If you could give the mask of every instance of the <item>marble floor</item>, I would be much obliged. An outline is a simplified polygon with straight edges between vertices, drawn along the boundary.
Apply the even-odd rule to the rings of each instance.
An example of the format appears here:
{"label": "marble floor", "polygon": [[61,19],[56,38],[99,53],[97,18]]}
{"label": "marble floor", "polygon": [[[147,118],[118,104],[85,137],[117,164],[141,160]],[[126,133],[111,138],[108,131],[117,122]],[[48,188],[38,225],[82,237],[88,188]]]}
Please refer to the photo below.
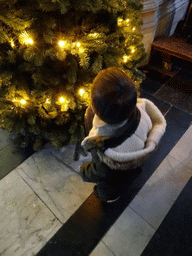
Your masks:
{"label": "marble floor", "polygon": [[192,67],[186,63],[179,65],[177,63],[174,77],[163,76],[152,71],[146,71],[147,78],[141,86],[141,96],[152,100],[164,114],[168,124],[166,132],[157,151],[144,165],[140,173],[136,175],[130,183],[126,195],[114,204],[107,205],[103,204],[92,193],[94,183],[84,183],[78,173],[78,169],[82,162],[89,159],[80,158],[77,162],[72,161],[74,148],[71,144],[60,151],[55,150],[47,143],[39,152],[16,152],[15,161],[11,161],[13,146],[9,140],[9,136],[2,130],[0,134],[0,153],[7,152],[0,155],[0,163],[4,170],[0,184],[0,256],[32,256],[75,255],[130,256],[140,256],[192,175],[192,95],[179,86],[181,78],[183,83],[190,87],[192,80]]}

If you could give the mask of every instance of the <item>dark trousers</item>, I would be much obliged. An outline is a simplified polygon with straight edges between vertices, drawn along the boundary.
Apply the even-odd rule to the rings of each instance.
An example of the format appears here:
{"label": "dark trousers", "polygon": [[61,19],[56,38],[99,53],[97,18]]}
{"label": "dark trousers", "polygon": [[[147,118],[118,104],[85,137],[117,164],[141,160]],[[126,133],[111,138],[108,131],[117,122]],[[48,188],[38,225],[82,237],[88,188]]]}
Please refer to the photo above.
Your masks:
{"label": "dark trousers", "polygon": [[101,200],[105,201],[116,198],[124,193],[128,188],[131,183],[137,176],[140,173],[141,169],[142,168],[138,168],[136,169],[127,170],[123,171],[111,170],[111,173],[110,173],[108,178],[104,179],[97,183],[98,189],[98,193]]}

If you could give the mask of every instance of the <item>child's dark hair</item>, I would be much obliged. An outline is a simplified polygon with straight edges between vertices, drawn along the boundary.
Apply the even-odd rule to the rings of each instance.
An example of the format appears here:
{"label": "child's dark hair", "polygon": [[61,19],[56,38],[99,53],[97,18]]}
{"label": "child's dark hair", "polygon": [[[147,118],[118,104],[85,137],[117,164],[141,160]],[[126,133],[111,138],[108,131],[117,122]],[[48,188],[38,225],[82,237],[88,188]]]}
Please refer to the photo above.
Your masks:
{"label": "child's dark hair", "polygon": [[92,107],[95,113],[105,122],[109,124],[114,124],[119,123],[130,117],[134,111],[136,106],[137,98],[137,91],[134,82],[129,78],[125,72],[120,69],[116,67],[110,67],[99,72],[93,81],[91,89],[91,95]]}

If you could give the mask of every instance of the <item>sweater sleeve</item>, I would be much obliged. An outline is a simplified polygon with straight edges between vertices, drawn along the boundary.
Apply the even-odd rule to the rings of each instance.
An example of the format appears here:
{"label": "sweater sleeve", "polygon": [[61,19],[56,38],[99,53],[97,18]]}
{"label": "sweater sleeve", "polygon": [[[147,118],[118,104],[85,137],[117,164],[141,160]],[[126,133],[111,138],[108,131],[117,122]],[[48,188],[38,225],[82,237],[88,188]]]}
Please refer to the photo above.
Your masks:
{"label": "sweater sleeve", "polygon": [[107,177],[110,172],[111,169],[105,164],[101,161],[97,153],[97,150],[99,149],[94,148],[90,150],[92,157],[92,161],[88,162],[86,162],[80,166],[80,174],[83,180],[87,182],[96,182],[96,183],[103,180]]}
{"label": "sweater sleeve", "polygon": [[150,132],[149,133],[148,137],[147,144],[151,142],[155,143],[155,145],[159,145],[157,144],[159,143],[161,138],[165,132],[166,128],[166,121],[163,115],[160,110],[156,107],[154,103],[146,99],[145,109],[149,116],[150,116],[152,123],[152,128]]}

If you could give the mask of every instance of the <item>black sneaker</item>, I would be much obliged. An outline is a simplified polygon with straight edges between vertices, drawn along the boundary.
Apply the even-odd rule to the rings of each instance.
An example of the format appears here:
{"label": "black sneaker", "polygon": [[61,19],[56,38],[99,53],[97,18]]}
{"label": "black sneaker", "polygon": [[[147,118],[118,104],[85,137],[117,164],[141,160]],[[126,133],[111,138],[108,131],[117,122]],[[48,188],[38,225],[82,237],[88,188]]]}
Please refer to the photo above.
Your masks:
{"label": "black sneaker", "polygon": [[101,201],[104,202],[108,203],[112,203],[118,200],[121,196],[118,196],[112,199],[105,200],[101,199],[98,192],[98,187],[96,184],[93,189],[93,193],[99,198],[100,198]]}

